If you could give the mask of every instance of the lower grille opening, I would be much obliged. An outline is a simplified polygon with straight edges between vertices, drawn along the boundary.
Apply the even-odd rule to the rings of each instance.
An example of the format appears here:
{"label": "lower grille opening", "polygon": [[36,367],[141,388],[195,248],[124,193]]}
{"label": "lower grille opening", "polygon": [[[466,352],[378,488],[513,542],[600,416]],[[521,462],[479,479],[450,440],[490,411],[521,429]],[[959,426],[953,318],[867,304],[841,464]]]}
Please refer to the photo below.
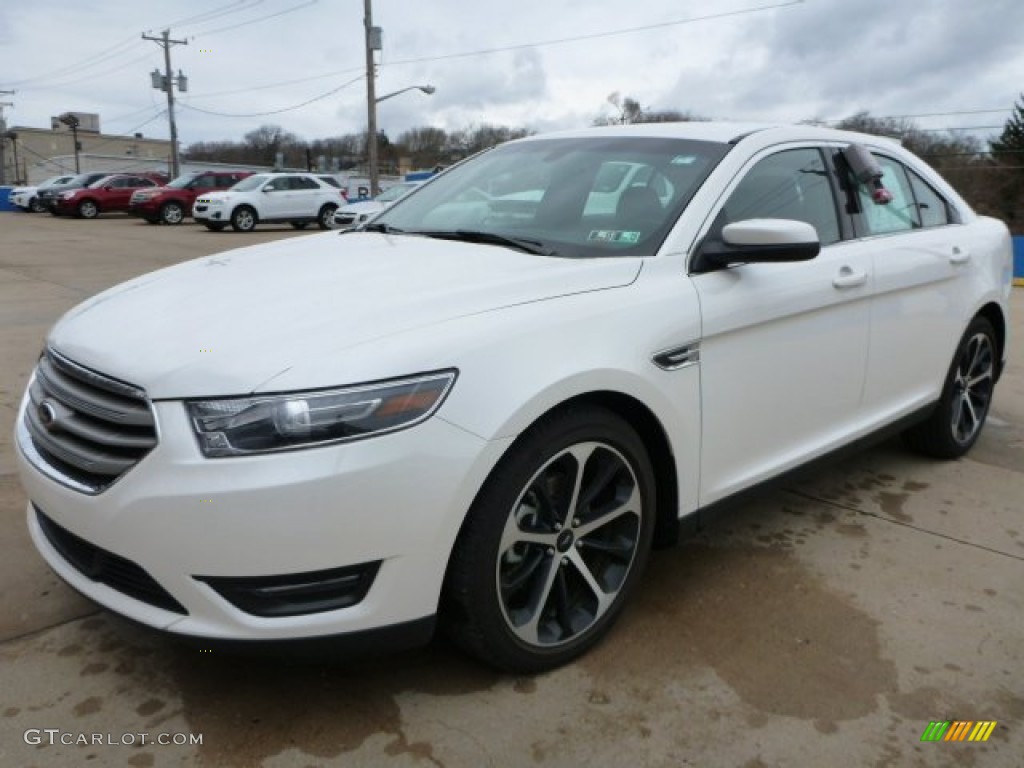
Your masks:
{"label": "lower grille opening", "polygon": [[216,577],[194,576],[194,578],[207,584],[237,608],[252,615],[263,617],[279,617],[311,614],[351,607],[364,599],[376,576],[380,566],[380,561],[327,570],[265,577]]}
{"label": "lower grille opening", "polygon": [[51,545],[69,564],[89,579],[106,585],[135,599],[165,610],[187,616],[189,612],[141,567],[134,562],[96,546],[68,531],[50,519],[39,509],[35,508],[37,520],[42,531]]}

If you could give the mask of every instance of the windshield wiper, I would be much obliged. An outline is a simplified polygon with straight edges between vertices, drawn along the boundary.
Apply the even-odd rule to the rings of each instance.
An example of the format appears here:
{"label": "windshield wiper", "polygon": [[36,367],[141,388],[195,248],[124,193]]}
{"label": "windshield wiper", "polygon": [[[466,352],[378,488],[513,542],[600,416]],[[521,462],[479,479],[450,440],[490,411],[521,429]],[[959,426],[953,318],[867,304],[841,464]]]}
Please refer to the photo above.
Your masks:
{"label": "windshield wiper", "polygon": [[485,231],[460,229],[456,230],[428,230],[414,232],[417,234],[432,238],[503,246],[513,248],[530,254],[546,256],[556,256],[557,252],[545,246],[539,241],[524,238],[512,237]]}
{"label": "windshield wiper", "polygon": [[386,234],[400,234],[405,233],[405,230],[391,226],[391,225],[381,222],[383,223],[370,224],[362,228],[357,228],[347,231],[353,231],[370,232]]}

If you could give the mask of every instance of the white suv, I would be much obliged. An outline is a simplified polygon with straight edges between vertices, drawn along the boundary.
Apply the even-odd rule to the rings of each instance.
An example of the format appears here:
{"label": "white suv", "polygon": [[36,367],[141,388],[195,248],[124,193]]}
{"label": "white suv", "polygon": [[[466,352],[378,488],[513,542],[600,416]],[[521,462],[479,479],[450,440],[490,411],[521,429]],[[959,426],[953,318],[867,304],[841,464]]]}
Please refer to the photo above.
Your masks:
{"label": "white suv", "polygon": [[327,183],[311,173],[264,173],[248,177],[227,190],[209,193],[197,198],[193,208],[193,219],[214,231],[223,230],[229,223],[235,231],[252,231],[258,223],[287,222],[297,229],[301,229],[314,222],[324,229],[328,229],[335,210],[345,202],[342,190]]}

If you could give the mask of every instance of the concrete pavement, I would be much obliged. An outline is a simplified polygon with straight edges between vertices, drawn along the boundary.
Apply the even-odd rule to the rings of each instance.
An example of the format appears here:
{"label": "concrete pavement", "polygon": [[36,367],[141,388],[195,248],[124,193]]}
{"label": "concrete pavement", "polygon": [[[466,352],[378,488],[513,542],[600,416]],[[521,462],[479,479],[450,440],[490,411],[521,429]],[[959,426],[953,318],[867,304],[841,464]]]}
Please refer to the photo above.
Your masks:
{"label": "concrete pavement", "polygon": [[[576,664],[534,679],[500,676],[463,658],[441,641],[424,650],[358,663],[301,663],[292,658],[246,659],[187,649],[98,610],[59,582],[30,547],[24,523],[25,498],[14,477],[11,440],[15,407],[49,325],[65,310],[96,291],[154,268],[248,243],[304,234],[268,227],[250,235],[210,232],[192,225],[158,228],[126,218],[81,221],[14,213],[0,217],[0,765],[201,766],[690,766],[1021,766],[1024,758],[1024,362],[1017,353],[997,391],[991,422],[970,457],[947,464],[921,459],[892,442],[734,501],[678,548],[655,554],[635,603],[600,648]],[[921,743],[922,731],[933,720],[999,721],[987,743]],[[1024,289],[1014,293],[1015,350],[1024,336]],[[142,744],[142,735],[170,740],[201,736],[202,744]]]}

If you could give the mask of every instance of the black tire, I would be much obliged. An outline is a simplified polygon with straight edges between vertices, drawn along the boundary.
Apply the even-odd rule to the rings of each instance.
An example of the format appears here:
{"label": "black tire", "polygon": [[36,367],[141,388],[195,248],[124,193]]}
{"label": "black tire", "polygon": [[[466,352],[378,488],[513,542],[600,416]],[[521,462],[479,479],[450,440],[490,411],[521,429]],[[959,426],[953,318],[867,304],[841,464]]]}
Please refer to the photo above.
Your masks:
{"label": "black tire", "polygon": [[969,325],[958,346],[946,378],[939,402],[929,418],[906,431],[903,436],[908,445],[917,451],[936,458],[953,459],[965,455],[979,437],[989,410],[994,388],[998,346],[994,329],[986,318],[977,316]]}
{"label": "black tire", "polygon": [[89,219],[93,219],[97,217],[99,213],[99,206],[92,200],[82,200],[77,207],[77,214],[80,218]]}
{"label": "black tire", "polygon": [[225,229],[226,225],[222,223],[205,223],[206,228],[211,231],[219,232]]}
{"label": "black tire", "polygon": [[257,215],[255,210],[249,206],[244,205],[238,207],[232,212],[231,219],[231,225],[234,230],[240,232],[249,232],[254,230],[257,222]]}
{"label": "black tire", "polygon": [[306,221],[291,221],[290,224],[294,229],[298,230],[302,230],[307,228],[310,222]]}
{"label": "black tire", "polygon": [[41,203],[37,197],[33,197],[29,203],[29,210],[34,213],[40,213],[46,210],[45,206]]}
{"label": "black tire", "polygon": [[[487,664],[513,673],[536,673],[570,662],[595,645],[613,625],[643,570],[650,552],[656,514],[654,476],[646,449],[634,430],[615,413],[591,405],[563,410],[533,426],[516,441],[491,474],[472,505],[455,546],[446,577],[441,612],[442,625],[458,645]],[[582,465],[580,490],[574,497],[573,489]]]}
{"label": "black tire", "polygon": [[181,224],[185,216],[184,209],[180,203],[174,201],[170,201],[162,205],[160,212],[160,219],[164,224],[171,225]]}
{"label": "black tire", "polygon": [[330,204],[325,204],[320,210],[318,214],[317,221],[319,228],[323,230],[332,229],[332,224],[333,216],[338,206]]}

